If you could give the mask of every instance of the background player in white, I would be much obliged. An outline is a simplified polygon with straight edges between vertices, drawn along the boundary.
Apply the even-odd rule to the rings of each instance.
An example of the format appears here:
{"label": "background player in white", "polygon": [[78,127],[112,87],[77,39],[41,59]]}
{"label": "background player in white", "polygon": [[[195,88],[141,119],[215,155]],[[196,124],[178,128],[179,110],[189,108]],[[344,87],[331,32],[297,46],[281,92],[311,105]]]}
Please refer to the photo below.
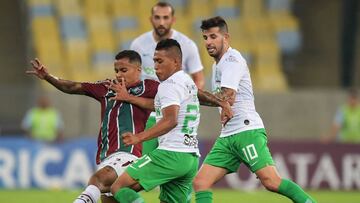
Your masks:
{"label": "background player in white", "polygon": [[215,17],[202,21],[201,27],[206,47],[209,55],[214,58],[213,72],[212,79],[213,91],[220,97],[229,101],[235,116],[222,128],[220,136],[216,141],[212,149],[206,157],[203,164],[194,181],[194,188],[196,192],[196,203],[207,203],[212,202],[212,194],[209,190],[213,184],[227,174],[237,171],[241,163],[244,163],[252,172],[256,174],[265,188],[273,192],[276,192],[285,196],[297,203],[311,203],[316,202],[295,183],[289,180],[280,178],[270,152],[267,146],[267,137],[262,120],[259,115],[255,110],[254,99],[250,74],[246,62],[239,52],[229,46],[229,35],[227,25],[224,19],[220,17]]}
{"label": "background player in white", "polygon": [[[177,40],[181,47],[183,56],[182,57],[182,68],[186,73],[190,74],[195,83],[199,89],[203,88],[205,83],[203,71],[203,66],[201,62],[198,49],[195,43],[185,35],[173,29],[172,26],[175,22],[175,11],[171,4],[164,2],[157,2],[151,9],[150,21],[154,29],[145,33],[136,38],[131,44],[130,49],[137,51],[141,55],[142,61],[142,79],[153,79],[158,81],[158,78],[155,73],[153,57],[154,55],[156,44],[161,40],[171,38]],[[158,143],[156,137],[155,139],[149,140],[143,143],[143,154],[146,154],[155,149]],[[152,127],[155,123],[155,115],[153,112],[149,117],[146,128]]]}

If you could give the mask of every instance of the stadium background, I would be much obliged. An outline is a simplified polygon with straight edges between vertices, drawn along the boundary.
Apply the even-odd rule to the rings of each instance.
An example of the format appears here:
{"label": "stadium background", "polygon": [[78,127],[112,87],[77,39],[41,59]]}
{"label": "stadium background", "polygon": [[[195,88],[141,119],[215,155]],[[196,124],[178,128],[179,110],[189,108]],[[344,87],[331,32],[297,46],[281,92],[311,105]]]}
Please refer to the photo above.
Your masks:
{"label": "stadium background", "polygon": [[[331,144],[327,145],[319,143],[320,137],[328,133],[338,105],[346,99],[346,89],[352,86],[359,87],[360,65],[359,49],[360,35],[357,29],[359,22],[359,2],[355,0],[170,0],[176,10],[177,21],[174,28],[188,35],[198,44],[207,79],[206,84],[209,90],[212,59],[207,55],[201,40],[199,25],[201,19],[215,15],[222,15],[229,23],[232,46],[242,52],[249,64],[254,84],[257,109],[263,118],[268,131],[271,147],[282,174],[291,178],[310,190],[331,190],[323,196],[339,195],[339,199],[330,198],[322,202],[360,202],[358,191],[360,187],[360,145]],[[86,81],[94,81],[113,76],[113,55],[121,49],[127,48],[134,37],[152,28],[149,22],[150,8],[157,2],[152,0],[9,0],[0,2],[0,59],[1,63],[0,86],[1,91],[0,126],[0,192],[0,202],[16,202],[8,199],[21,189],[36,188],[50,189],[55,188],[67,189],[79,187],[86,183],[86,175],[94,169],[92,147],[98,131],[100,110],[96,101],[83,97],[66,95],[24,74],[25,70],[30,67],[28,61],[34,57],[40,58],[54,75],[68,79]],[[27,110],[34,105],[38,96],[44,94],[50,97],[55,107],[59,109],[65,121],[65,136],[69,142],[58,146],[47,146],[24,139],[19,123]],[[217,110],[204,107],[202,113],[199,135],[202,149],[205,153],[216,137],[219,127]],[[219,183],[219,187],[235,188],[243,191],[259,188],[255,178],[243,171]],[[37,194],[38,191],[26,190],[25,194]],[[40,154],[51,154],[45,158]],[[84,164],[79,167],[78,160]],[[64,196],[58,192],[53,195]],[[350,195],[353,199],[345,200]],[[229,191],[219,191],[224,194]],[[355,193],[344,192],[349,190]],[[75,198],[76,194],[70,193]]]}

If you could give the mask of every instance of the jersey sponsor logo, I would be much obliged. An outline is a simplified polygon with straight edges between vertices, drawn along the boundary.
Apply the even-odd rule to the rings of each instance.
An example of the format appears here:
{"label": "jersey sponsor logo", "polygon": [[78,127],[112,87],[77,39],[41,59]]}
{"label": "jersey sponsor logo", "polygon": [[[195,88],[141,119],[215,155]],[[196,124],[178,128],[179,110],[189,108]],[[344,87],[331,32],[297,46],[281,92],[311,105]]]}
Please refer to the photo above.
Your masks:
{"label": "jersey sponsor logo", "polygon": [[231,55],[224,60],[227,62],[236,62],[234,63],[240,62],[235,58],[237,57]]}
{"label": "jersey sponsor logo", "polygon": [[198,147],[198,141],[195,136],[191,136],[187,134],[185,134],[184,137],[184,144],[188,146],[192,146],[196,148]]}
{"label": "jersey sponsor logo", "polygon": [[142,53],[142,57],[151,57],[151,54],[147,53]]}
{"label": "jersey sponsor logo", "polygon": [[142,69],[145,74],[150,75],[155,75],[155,71],[153,67],[143,67],[143,69]]}

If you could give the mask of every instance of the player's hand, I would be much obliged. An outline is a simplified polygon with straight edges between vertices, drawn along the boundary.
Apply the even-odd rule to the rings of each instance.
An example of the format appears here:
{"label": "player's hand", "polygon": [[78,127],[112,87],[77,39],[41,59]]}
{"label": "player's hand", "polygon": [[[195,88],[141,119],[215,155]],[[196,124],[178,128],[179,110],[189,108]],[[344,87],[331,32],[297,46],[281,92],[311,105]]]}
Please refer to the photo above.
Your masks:
{"label": "player's hand", "polygon": [[131,97],[131,96],[126,88],[126,85],[124,79],[123,77],[119,83],[111,82],[109,88],[114,91],[116,92],[116,94],[115,96],[110,98],[110,100],[127,101],[129,101]]}
{"label": "player's hand", "polygon": [[224,127],[228,121],[233,117],[233,112],[229,103],[228,102],[224,102],[221,107],[222,108],[221,113],[221,122]]}
{"label": "player's hand", "polygon": [[133,135],[135,134],[128,132],[126,132],[122,134],[122,138],[124,143],[126,146],[138,144],[140,141],[141,140],[137,137],[139,136]]}
{"label": "player's hand", "polygon": [[49,75],[47,68],[41,63],[39,59],[35,58],[35,59],[30,61],[30,63],[32,66],[32,70],[27,70],[26,73],[29,74],[35,75],[39,78],[43,80],[48,75]]}

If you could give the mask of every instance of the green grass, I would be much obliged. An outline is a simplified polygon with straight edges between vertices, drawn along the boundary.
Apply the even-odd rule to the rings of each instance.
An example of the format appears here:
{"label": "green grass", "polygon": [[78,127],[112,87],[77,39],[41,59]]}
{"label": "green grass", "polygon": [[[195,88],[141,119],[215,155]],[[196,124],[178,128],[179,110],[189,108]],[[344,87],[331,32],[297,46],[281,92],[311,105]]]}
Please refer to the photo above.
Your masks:
{"label": "green grass", "polygon": [[[0,202],[3,203],[70,203],[76,198],[80,191],[59,191],[53,190],[49,191],[43,190],[0,190]],[[291,203],[291,201],[279,195],[265,191],[247,192],[232,190],[214,190],[214,203],[232,203],[236,202],[243,203]],[[313,191],[309,193],[320,203],[360,203],[360,192],[358,191],[349,192],[339,191]],[[158,198],[158,191],[151,192],[142,192],[141,194],[148,203],[154,203],[159,202]]]}

